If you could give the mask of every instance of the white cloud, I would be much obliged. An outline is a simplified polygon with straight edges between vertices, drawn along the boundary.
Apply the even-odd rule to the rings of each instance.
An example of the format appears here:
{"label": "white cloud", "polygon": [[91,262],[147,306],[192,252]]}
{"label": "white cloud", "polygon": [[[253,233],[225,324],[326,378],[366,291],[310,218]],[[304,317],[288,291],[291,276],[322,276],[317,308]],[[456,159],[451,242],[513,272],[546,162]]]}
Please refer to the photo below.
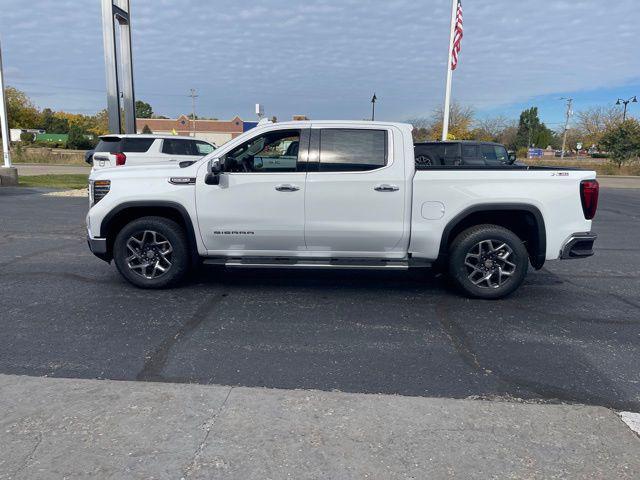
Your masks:
{"label": "white cloud", "polygon": [[[205,114],[228,118],[236,113],[250,117],[253,103],[260,101],[281,118],[304,112],[315,118],[361,118],[367,116],[372,91],[378,92],[380,116],[399,119],[427,112],[441,102],[448,40],[449,1],[402,0],[333,0],[302,2],[279,0],[257,0],[251,3],[228,0],[205,2],[192,0],[170,1],[136,0],[133,5],[135,79],[138,96],[151,102],[159,113],[172,114],[189,110],[188,88],[199,89],[198,110]],[[457,100],[483,108],[505,105],[542,95],[620,85],[640,80],[637,21],[640,16],[640,5],[636,0],[526,1],[480,1],[464,1],[465,32],[459,69],[454,73],[454,94]],[[20,0],[4,0],[0,20],[8,79],[28,90],[47,93],[34,100],[59,108],[101,109],[104,104],[104,73],[99,1],[87,0],[60,2],[32,1],[26,10]]]}

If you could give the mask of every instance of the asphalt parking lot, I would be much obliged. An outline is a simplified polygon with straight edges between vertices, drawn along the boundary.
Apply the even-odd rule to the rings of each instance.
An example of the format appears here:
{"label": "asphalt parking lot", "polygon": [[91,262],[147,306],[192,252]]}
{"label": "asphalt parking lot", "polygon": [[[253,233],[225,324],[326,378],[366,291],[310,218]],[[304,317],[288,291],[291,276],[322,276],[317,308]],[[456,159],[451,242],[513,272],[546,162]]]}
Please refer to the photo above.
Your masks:
{"label": "asphalt parking lot", "polygon": [[4,188],[0,190],[0,328],[0,373],[37,376],[152,381],[328,390],[457,398],[498,398],[553,402],[574,402],[639,412],[640,402],[640,189],[603,189],[594,229],[599,235],[596,256],[586,260],[548,263],[542,271],[530,273],[523,287],[508,299],[497,301],[468,300],[450,291],[444,278],[425,272],[309,272],[278,270],[225,271],[208,266],[184,287],[166,291],[142,291],[125,284],[113,267],[92,256],[86,247],[84,225],[87,199],[44,197],[40,189]]}

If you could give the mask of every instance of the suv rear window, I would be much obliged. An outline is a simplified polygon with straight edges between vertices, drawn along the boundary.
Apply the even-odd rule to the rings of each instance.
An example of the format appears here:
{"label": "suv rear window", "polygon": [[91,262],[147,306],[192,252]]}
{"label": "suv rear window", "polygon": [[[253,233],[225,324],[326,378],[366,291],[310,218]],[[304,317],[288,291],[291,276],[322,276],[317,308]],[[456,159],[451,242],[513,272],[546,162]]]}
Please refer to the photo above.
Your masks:
{"label": "suv rear window", "polygon": [[143,153],[148,151],[155,139],[151,138],[133,138],[105,137],[100,140],[95,150],[97,152],[120,153]]}

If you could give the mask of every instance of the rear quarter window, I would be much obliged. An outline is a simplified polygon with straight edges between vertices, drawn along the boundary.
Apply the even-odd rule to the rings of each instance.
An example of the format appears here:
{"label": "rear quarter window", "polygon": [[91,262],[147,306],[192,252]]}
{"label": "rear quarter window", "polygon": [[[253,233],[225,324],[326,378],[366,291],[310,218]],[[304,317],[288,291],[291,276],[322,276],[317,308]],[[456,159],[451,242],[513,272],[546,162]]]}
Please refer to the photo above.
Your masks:
{"label": "rear quarter window", "polygon": [[102,138],[99,142],[95,149],[95,152],[100,152],[117,153],[121,152],[121,139],[116,137],[109,138]]}
{"label": "rear quarter window", "polygon": [[123,151],[125,152],[138,153],[142,153],[147,152],[155,140],[156,139],[150,138],[124,138]]}

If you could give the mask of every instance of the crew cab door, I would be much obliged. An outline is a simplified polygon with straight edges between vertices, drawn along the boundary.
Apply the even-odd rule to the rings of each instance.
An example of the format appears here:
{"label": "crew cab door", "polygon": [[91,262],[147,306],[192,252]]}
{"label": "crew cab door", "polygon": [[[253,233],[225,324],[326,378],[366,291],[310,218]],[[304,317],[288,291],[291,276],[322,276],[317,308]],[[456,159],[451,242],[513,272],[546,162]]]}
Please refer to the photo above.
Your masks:
{"label": "crew cab door", "polygon": [[375,125],[368,126],[328,128],[323,125],[319,128],[314,124],[312,132],[305,201],[305,238],[308,250],[320,256],[384,256],[393,257],[404,256],[406,247],[405,228],[405,198],[409,193],[406,187],[402,147],[394,141],[394,128]]}
{"label": "crew cab door", "polygon": [[304,207],[306,159],[308,153],[309,129],[276,128],[257,135],[235,147],[221,158],[223,170],[219,177],[219,185],[206,185],[199,176],[196,191],[196,198],[198,221],[203,242],[210,255],[294,255],[306,249],[304,239]]}

